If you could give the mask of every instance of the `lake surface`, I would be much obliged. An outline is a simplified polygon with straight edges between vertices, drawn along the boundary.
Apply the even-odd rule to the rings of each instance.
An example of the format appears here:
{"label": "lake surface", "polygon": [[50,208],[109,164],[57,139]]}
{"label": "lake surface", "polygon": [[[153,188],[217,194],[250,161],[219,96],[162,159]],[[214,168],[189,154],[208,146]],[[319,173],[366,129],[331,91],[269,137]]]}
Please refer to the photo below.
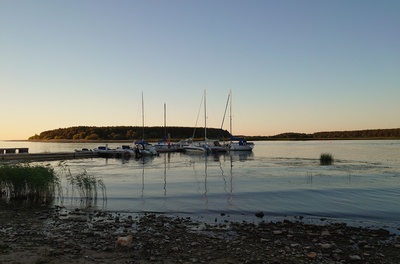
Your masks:
{"label": "lake surface", "polygon": [[[194,216],[209,219],[247,220],[256,221],[254,214],[260,211],[264,212],[266,219],[302,216],[310,220],[324,218],[334,221],[344,221],[362,225],[386,226],[392,228],[400,228],[400,141],[380,141],[257,141],[253,152],[237,152],[220,155],[190,155],[182,153],[173,153],[137,160],[109,159],[101,158],[69,160],[65,162],[73,174],[78,174],[84,170],[102,180],[106,184],[107,198],[105,202],[101,197],[93,206],[115,212],[161,212]],[[98,147],[102,143],[56,143],[0,141],[0,147],[29,147],[29,153],[71,151],[77,149]],[[83,206],[80,199],[73,198],[70,189],[63,200],[63,205],[72,207]],[[319,161],[320,153],[331,153],[336,161],[330,166],[320,166]],[[66,191],[70,188],[63,177],[63,184]],[[109,147],[119,147],[119,143],[109,143]],[[58,170],[58,162],[49,162]]]}

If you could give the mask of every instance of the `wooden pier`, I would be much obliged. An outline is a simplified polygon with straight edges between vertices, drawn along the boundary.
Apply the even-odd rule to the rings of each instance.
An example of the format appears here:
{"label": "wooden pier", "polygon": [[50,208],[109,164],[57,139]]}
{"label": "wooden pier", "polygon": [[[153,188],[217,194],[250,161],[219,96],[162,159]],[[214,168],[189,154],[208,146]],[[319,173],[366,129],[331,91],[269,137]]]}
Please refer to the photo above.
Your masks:
{"label": "wooden pier", "polygon": [[58,160],[74,159],[95,158],[99,157],[102,158],[120,158],[127,159],[131,158],[131,155],[124,152],[115,151],[111,150],[106,152],[86,151],[65,152],[43,153],[28,153],[28,150],[26,148],[26,152],[22,152],[15,149],[4,149],[0,149],[0,161],[9,161],[13,160],[18,161],[35,161]]}
{"label": "wooden pier", "polygon": [[29,148],[0,148],[0,155],[3,154],[14,154],[19,153],[17,154],[24,153],[28,153]]}
{"label": "wooden pier", "polygon": [[99,157],[99,154],[96,152],[69,152],[47,153],[41,153],[11,152],[7,152],[2,154],[1,149],[0,148],[0,161],[8,161],[12,160],[23,161],[37,161],[56,160],[71,159],[75,159],[92,158]]}

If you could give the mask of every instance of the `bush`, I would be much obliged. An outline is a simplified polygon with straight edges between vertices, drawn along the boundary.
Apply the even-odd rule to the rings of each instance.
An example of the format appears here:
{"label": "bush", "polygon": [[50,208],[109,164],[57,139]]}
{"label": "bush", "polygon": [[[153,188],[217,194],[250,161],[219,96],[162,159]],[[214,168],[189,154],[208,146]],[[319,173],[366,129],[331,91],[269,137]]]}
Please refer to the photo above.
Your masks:
{"label": "bush", "polygon": [[332,154],[326,153],[324,153],[320,155],[320,165],[332,165],[334,163],[334,159]]}

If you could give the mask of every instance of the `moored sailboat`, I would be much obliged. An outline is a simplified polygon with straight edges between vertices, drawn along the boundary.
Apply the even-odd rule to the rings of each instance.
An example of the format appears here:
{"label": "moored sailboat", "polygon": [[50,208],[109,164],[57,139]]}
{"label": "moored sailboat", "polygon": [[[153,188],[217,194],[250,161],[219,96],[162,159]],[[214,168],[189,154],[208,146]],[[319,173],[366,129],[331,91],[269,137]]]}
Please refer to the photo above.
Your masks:
{"label": "moored sailboat", "polygon": [[230,151],[252,151],[254,147],[254,143],[252,142],[247,142],[246,139],[239,137],[234,137],[232,133],[232,90],[230,90],[229,98],[230,100],[230,141],[229,146],[228,146]]}
{"label": "moored sailboat", "polygon": [[171,152],[175,152],[180,151],[180,149],[177,144],[172,144],[170,139],[170,135],[168,134],[167,136],[166,121],[166,105],[164,102],[164,137],[163,139],[158,141],[154,146],[158,153]]}
{"label": "moored sailboat", "polygon": [[138,141],[135,142],[135,154],[138,156],[149,156],[158,155],[158,153],[154,146],[145,141],[144,140],[144,106],[143,91],[142,94],[142,129],[143,127],[142,135],[142,139]]}
{"label": "moored sailboat", "polygon": [[[195,128],[192,137],[188,139],[181,141],[180,140],[180,145],[185,152],[192,153],[207,153],[211,150],[207,144],[206,139],[207,141],[206,128],[205,131],[205,141],[202,141],[194,142],[193,139],[194,138],[197,125],[198,117],[197,118]],[[206,91],[204,89],[204,95],[202,99],[202,102],[204,99],[204,104],[206,104],[205,100],[206,95]],[[200,113],[201,106],[200,104],[199,113]],[[206,119],[206,111],[205,113],[205,121]],[[205,122],[205,129],[206,127],[206,120]]]}

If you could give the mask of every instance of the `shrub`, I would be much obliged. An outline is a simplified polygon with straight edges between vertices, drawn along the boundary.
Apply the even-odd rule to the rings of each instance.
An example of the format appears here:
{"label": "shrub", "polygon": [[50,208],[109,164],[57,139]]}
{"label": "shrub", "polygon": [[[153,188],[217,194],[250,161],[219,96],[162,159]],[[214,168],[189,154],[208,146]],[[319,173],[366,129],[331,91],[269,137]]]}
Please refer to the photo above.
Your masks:
{"label": "shrub", "polygon": [[320,165],[332,165],[334,163],[334,159],[332,154],[326,153],[324,153],[320,155]]}

